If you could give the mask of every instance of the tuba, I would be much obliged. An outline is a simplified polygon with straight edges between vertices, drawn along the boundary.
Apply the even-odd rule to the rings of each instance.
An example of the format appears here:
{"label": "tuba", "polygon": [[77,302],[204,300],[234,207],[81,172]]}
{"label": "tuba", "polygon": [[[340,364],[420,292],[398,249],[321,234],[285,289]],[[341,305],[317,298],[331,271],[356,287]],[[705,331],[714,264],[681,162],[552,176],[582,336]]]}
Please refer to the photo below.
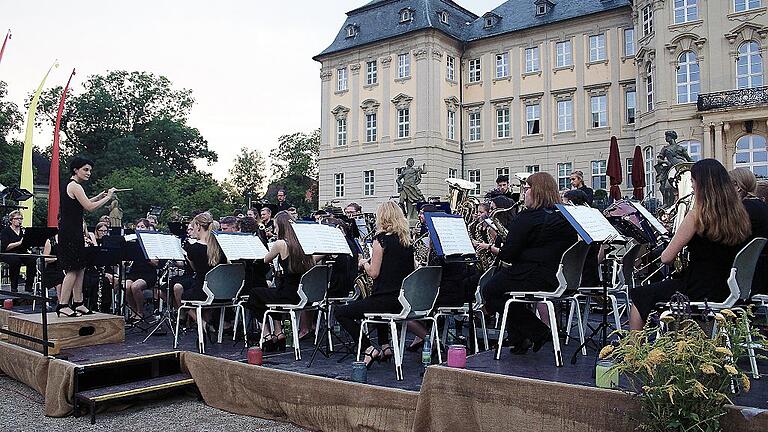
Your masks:
{"label": "tuba", "polygon": [[476,197],[470,196],[470,192],[476,188],[475,184],[466,180],[455,178],[444,179],[449,186],[449,198],[450,208],[452,213],[461,215],[464,219],[466,224],[471,223],[477,206],[480,202]]}

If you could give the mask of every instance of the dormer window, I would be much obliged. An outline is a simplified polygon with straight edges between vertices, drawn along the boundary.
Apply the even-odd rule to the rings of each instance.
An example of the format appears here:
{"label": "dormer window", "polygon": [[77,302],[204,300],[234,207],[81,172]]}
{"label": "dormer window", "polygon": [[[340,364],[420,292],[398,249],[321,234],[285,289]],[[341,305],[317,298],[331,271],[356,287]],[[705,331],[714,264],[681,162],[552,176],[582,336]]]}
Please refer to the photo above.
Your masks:
{"label": "dormer window", "polygon": [[441,23],[446,24],[448,24],[448,21],[449,15],[447,11],[443,11],[441,12],[440,13],[440,19]]}
{"label": "dormer window", "polygon": [[491,27],[494,25],[494,21],[492,17],[487,17],[485,23],[485,27]]}
{"label": "dormer window", "polygon": [[539,4],[537,7],[537,15],[544,15],[547,13],[548,9],[546,4]]}
{"label": "dormer window", "polygon": [[400,10],[400,23],[404,23],[409,22],[413,19],[412,10],[408,8],[407,8]]}
{"label": "dormer window", "polygon": [[538,16],[542,16],[548,14],[551,10],[554,5],[555,4],[548,0],[537,0],[535,1],[536,9],[536,15]]}
{"label": "dormer window", "polygon": [[493,27],[497,24],[501,17],[491,12],[488,12],[490,13],[486,13],[483,17],[484,21],[484,27],[485,29],[489,29]]}
{"label": "dormer window", "polygon": [[347,30],[346,38],[352,38],[356,36],[358,34],[359,28],[357,25],[348,25],[346,30]]}

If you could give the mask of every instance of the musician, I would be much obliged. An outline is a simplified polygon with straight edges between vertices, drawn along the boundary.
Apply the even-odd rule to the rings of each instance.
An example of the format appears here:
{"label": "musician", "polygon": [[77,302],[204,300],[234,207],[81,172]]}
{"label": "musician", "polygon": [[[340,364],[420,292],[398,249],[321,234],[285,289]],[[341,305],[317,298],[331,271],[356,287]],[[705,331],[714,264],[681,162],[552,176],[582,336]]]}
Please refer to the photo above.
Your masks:
{"label": "musician", "polygon": [[588,197],[586,193],[582,190],[578,189],[570,189],[572,190],[565,191],[563,195],[563,199],[564,203],[573,205],[578,206],[588,205],[587,202]]}
{"label": "musician", "polygon": [[[733,182],[745,208],[749,216],[752,229],[752,238],[757,237],[768,238],[768,204],[756,197],[755,193],[757,186],[756,176],[748,169],[744,168],[737,168],[730,171],[729,175]],[[764,248],[758,261],[753,280],[751,294],[768,294],[768,247]]]}
{"label": "musician", "polygon": [[586,201],[589,206],[593,206],[594,194],[593,190],[584,183],[583,172],[579,170],[574,170],[570,175],[570,180],[572,189],[576,190],[580,190],[584,192],[587,197]]}
{"label": "musician", "polygon": [[[577,239],[576,232],[563,216],[555,209],[555,204],[561,203],[557,182],[549,173],[539,172],[529,176],[524,187],[524,200],[526,208],[508,226],[508,236],[499,252],[500,265],[499,269],[485,287],[483,293],[488,312],[503,314],[503,308],[507,298],[506,293],[512,291],[554,291],[558,285],[555,275],[562,255]],[[515,354],[524,354],[532,347],[535,353],[551,338],[549,328],[529,309],[521,303],[511,303],[506,326],[509,330],[508,342],[512,345],[511,352]]]}
{"label": "musician", "polygon": [[[28,250],[21,248],[24,234],[24,230],[22,227],[23,217],[20,211],[14,209],[9,216],[9,225],[3,228],[0,232],[0,252],[6,253],[27,254]],[[33,292],[34,281],[36,270],[36,260],[32,257],[2,256],[0,260],[8,264],[11,291],[17,292],[20,275],[21,266],[26,266],[26,271],[25,292]]]}
{"label": "musician", "polygon": [[[134,315],[133,318],[144,319],[144,290],[152,290],[157,282],[157,268],[160,264],[158,260],[140,259],[132,263],[130,270],[126,276],[126,294],[128,303]],[[137,231],[154,231],[154,230],[148,219],[138,219],[135,225]]]}
{"label": "musician", "polygon": [[257,209],[253,208],[249,208],[246,213],[246,217],[257,218],[257,216],[259,213]]}
{"label": "musician", "polygon": [[486,194],[486,198],[491,199],[498,196],[503,196],[515,202],[517,199],[511,191],[509,184],[509,177],[506,175],[499,175],[496,180],[497,188],[491,191]]}
{"label": "musician", "polygon": [[59,269],[56,256],[58,253],[58,234],[47,239],[42,254],[52,256],[51,258],[45,258],[45,266],[42,276],[44,289],[56,288],[57,297],[60,297],[61,287],[64,277],[64,272]]}
{"label": "musician", "polygon": [[[116,269],[113,267],[95,267],[90,265],[86,267],[83,284],[89,307],[95,305],[100,304],[100,312],[108,312],[111,308],[111,302],[113,291],[117,291],[117,278],[115,277]],[[109,236],[109,222],[99,222],[92,233],[86,231],[86,247],[98,246],[102,246],[105,237]],[[99,290],[101,290],[102,301],[99,301]]]}
{"label": "musician", "polygon": [[107,215],[102,215],[99,219],[99,223],[105,223],[107,227],[109,227],[111,223],[110,217],[107,213]]}
{"label": "musician", "polygon": [[703,159],[692,165],[691,172],[695,201],[693,208],[689,211],[669,244],[662,253],[661,260],[664,264],[672,264],[683,248],[687,246],[690,262],[681,278],[667,280],[646,286],[640,286],[631,291],[632,307],[630,314],[630,328],[634,330],[641,329],[655,305],[669,300],[676,291],[682,292],[692,301],[722,301],[729,295],[727,281],[734,258],[752,232],[748,213],[740,202],[736,189],[722,164],[714,159]]}
{"label": "musician", "polygon": [[[268,304],[291,304],[299,301],[298,288],[301,276],[313,266],[314,262],[311,256],[305,254],[297,238],[292,226],[292,217],[286,212],[278,212],[275,219],[275,228],[277,239],[272,245],[263,261],[270,264],[276,258],[282,270],[275,278],[276,288],[257,288],[252,291],[247,305],[256,315],[257,319],[262,320]],[[286,337],[280,323],[277,319],[274,324],[274,333],[267,335],[267,328],[262,328],[263,350],[268,351],[284,350]]]}
{"label": "musician", "polygon": [[345,207],[344,212],[345,215],[350,218],[356,215],[358,215],[362,213],[362,207],[358,204],[354,202],[351,202]]}
{"label": "musician", "polygon": [[274,229],[274,222],[272,219],[272,210],[268,207],[263,207],[260,211],[261,222],[264,226],[268,238],[272,237]]}
{"label": "musician", "polygon": [[221,219],[220,223],[222,232],[239,232],[239,220],[234,216],[228,216]]}
{"label": "musician", "polygon": [[[63,314],[70,317],[93,313],[83,305],[83,283],[86,265],[85,260],[83,234],[82,230],[83,214],[85,210],[92,212],[107,204],[113,197],[115,188],[104,191],[92,198],[88,198],[85,193],[82,184],[90,179],[93,166],[93,162],[81,156],[76,156],[70,161],[69,168],[71,176],[69,180],[61,189],[60,206],[58,262],[60,268],[66,273],[62,285],[61,294],[56,310],[57,315]],[[72,303],[70,308],[70,299]]]}
{"label": "musician", "polygon": [[326,219],[323,223],[336,227],[343,233],[349,247],[352,252],[352,255],[341,254],[333,257],[333,266],[328,291],[328,298],[342,298],[348,296],[354,289],[354,282],[357,275],[357,264],[359,261],[359,251],[355,239],[356,226],[354,220],[350,219],[345,216],[339,216],[339,218],[332,218]]}
{"label": "musician", "polygon": [[756,197],[764,202],[768,203],[768,181],[762,180],[757,182],[755,193]]}
{"label": "musician", "polygon": [[[414,254],[409,235],[409,226],[401,208],[394,201],[387,201],[378,207],[376,216],[377,234],[374,239],[372,255],[369,261],[361,258],[358,266],[374,279],[372,293],[367,297],[335,309],[335,317],[341,326],[351,335],[354,340],[358,340],[360,333],[360,326],[357,321],[364,318],[364,313],[375,312],[399,312],[402,307],[398,299],[402,283],[406,276],[414,270]],[[392,357],[393,351],[389,343],[389,334],[386,325],[376,325],[380,350],[371,346],[369,338],[363,335],[361,348],[365,348],[365,363],[369,369],[373,361],[386,361]]]}
{"label": "musician", "polygon": [[[180,306],[182,297],[185,292],[192,290],[194,282],[194,270],[187,259],[183,262],[177,262],[176,267],[183,266],[183,273],[172,277],[170,282],[173,288],[175,304],[177,308]],[[188,256],[189,246],[197,242],[194,223],[190,222],[187,226],[187,239],[182,243],[182,247]],[[165,298],[161,289],[160,294],[161,298]]]}
{"label": "musician", "polygon": [[282,211],[288,211],[288,209],[293,206],[287,202],[286,199],[286,191],[283,189],[279,189],[277,192],[277,201],[276,213]]}
{"label": "musician", "polygon": [[[246,262],[245,269],[245,283],[244,287],[247,293],[256,288],[267,288],[267,274],[269,271],[269,265],[260,260]],[[244,233],[251,233],[257,235],[265,246],[267,246],[267,240],[263,230],[259,229],[259,225],[255,219],[251,217],[245,217],[240,223],[240,231]]]}

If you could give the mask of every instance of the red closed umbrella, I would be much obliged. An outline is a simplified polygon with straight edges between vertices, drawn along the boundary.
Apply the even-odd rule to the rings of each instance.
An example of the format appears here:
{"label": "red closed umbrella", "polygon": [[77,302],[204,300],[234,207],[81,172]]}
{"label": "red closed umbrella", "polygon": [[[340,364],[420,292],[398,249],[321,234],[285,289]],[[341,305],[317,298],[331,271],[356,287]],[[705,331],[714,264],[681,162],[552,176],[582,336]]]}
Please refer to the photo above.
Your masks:
{"label": "red closed umbrella", "polygon": [[644,200],[644,189],[646,185],[645,180],[645,173],[644,162],[641,148],[639,145],[635,147],[633,159],[632,171],[633,197],[637,200]]}
{"label": "red closed umbrella", "polygon": [[610,190],[609,194],[611,198],[618,200],[622,198],[620,186],[622,182],[622,170],[617,138],[612,135],[611,140],[609,156],[607,164],[607,174],[610,179]]}

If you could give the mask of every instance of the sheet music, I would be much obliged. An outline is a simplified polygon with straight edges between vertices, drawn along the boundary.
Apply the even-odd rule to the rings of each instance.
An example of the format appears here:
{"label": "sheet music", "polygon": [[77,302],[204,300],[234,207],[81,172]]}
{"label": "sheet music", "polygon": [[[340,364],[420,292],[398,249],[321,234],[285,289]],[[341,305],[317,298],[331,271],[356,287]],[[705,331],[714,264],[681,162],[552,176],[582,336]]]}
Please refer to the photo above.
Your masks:
{"label": "sheet music", "polygon": [[469,236],[466,225],[463,218],[449,217],[432,217],[431,220],[441,245],[444,255],[448,256],[453,255],[475,255],[475,250]]}
{"label": "sheet music", "polygon": [[177,237],[172,235],[152,232],[141,232],[136,234],[140,240],[142,246],[147,259],[166,259],[171,260],[184,261],[184,252],[181,246],[181,240]]}
{"label": "sheet music", "polygon": [[214,232],[216,238],[222,251],[230,261],[235,260],[252,260],[263,259],[268,251],[258,237],[254,235],[241,233],[236,233]]}
{"label": "sheet music", "polygon": [[652,226],[658,233],[667,235],[668,231],[660,221],[654,216],[639,202],[630,201],[631,205],[635,208],[649,221]]}
{"label": "sheet music", "polygon": [[369,230],[365,220],[366,219],[358,218],[356,220],[355,218],[355,223],[358,229],[360,236],[360,238],[366,238],[369,234]]}
{"label": "sheet music", "polygon": [[337,228],[325,225],[311,223],[307,224],[299,223],[292,224],[292,226],[305,253],[309,255],[314,254],[342,254],[353,255],[342,232]]}
{"label": "sheet music", "polygon": [[[557,206],[563,213],[572,216],[566,218],[574,227],[585,242],[590,243],[594,241],[601,242],[612,236],[619,240],[623,240],[623,238],[598,209],[584,206],[569,206],[558,204]],[[586,233],[588,238],[585,238],[584,233]]]}

